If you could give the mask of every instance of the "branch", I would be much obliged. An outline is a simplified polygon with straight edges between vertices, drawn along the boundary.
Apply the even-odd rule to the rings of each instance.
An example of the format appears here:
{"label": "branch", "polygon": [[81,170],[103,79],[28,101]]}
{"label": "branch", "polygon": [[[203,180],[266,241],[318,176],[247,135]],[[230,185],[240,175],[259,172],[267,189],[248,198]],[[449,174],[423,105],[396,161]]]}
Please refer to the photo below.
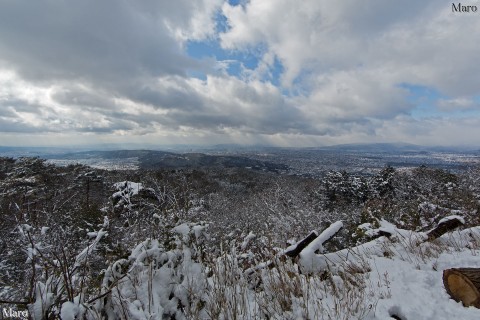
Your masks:
{"label": "branch", "polygon": [[89,304],[95,302],[95,301],[104,297],[111,293],[114,288],[116,288],[120,280],[121,280],[127,276],[128,275],[128,271],[127,273],[120,277],[121,278],[116,279],[114,283],[112,283],[111,287],[110,285],[110,289],[109,289],[105,292],[96,297],[93,298],[88,301],[87,304]]}
{"label": "branch", "polygon": [[4,300],[0,300],[0,303],[3,304],[8,304],[23,305],[27,305],[31,302],[25,301],[12,301]]}
{"label": "branch", "polygon": [[112,292],[113,288],[111,289],[110,289],[102,294],[94,298],[90,299],[87,303],[88,304],[95,302],[97,300],[102,298],[106,296]]}

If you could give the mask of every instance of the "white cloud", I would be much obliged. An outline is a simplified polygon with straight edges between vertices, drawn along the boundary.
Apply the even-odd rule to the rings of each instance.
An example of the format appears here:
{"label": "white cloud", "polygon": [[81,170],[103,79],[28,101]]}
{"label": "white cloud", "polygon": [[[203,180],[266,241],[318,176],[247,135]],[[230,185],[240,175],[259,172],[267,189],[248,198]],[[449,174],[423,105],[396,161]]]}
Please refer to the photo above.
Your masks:
{"label": "white cloud", "polygon": [[440,99],[437,104],[437,106],[440,110],[445,111],[462,111],[471,109],[476,108],[478,108],[479,104],[471,98],[461,97],[457,98],[451,99]]}
{"label": "white cloud", "polygon": [[[429,87],[453,98],[439,101],[438,106],[445,111],[471,108],[475,104],[464,95],[478,95],[477,78],[480,73],[480,64],[472,63],[480,49],[480,43],[471,40],[472,34],[466,30],[480,30],[480,21],[476,17],[452,14],[450,1],[401,2],[369,1],[360,3],[356,1],[343,1],[339,3],[324,1],[253,0],[242,6],[223,5],[223,12],[228,20],[229,29],[220,36],[222,46],[227,49],[251,50],[257,46],[264,46],[261,68],[265,69],[265,65],[272,67],[275,55],[285,69],[281,83],[287,88],[299,88],[303,95],[296,98],[300,109],[315,129],[323,133],[323,137],[337,142],[386,140],[401,141],[422,140],[426,143],[449,142],[460,139],[460,135],[445,136],[439,132],[447,120],[426,121],[426,125],[407,116],[415,107],[408,99],[409,94],[403,83]],[[453,127],[461,131],[461,119],[450,120]],[[474,127],[466,126],[464,131]]]}
{"label": "white cloud", "polygon": [[[404,82],[431,87],[451,96],[478,94],[478,77],[480,65],[474,62],[480,49],[480,44],[472,40],[472,32],[480,29],[479,17],[453,14],[450,1],[406,1],[400,2],[378,1],[346,1],[338,2],[310,0],[302,1],[253,0],[244,6],[224,5],[223,11],[231,28],[220,36],[224,48],[244,50],[260,45],[266,46],[266,55],[275,55],[284,65],[283,85],[289,87],[296,84],[294,80],[300,80],[301,87],[310,86],[312,97],[326,103],[327,112],[344,113],[346,101],[354,109],[364,109],[363,115],[377,116],[381,107],[386,113],[405,112],[400,102],[402,93],[398,86]],[[347,97],[339,94],[332,94],[332,88],[348,87]],[[393,95],[391,101],[379,101],[377,95]],[[319,112],[325,105],[318,104]]]}
{"label": "white cloud", "polygon": [[[12,132],[64,135],[71,137],[77,134],[85,139],[173,141],[220,142],[268,142],[284,145],[327,144],[366,141],[400,141],[429,144],[474,141],[478,119],[446,118],[449,112],[468,111],[478,108],[480,64],[476,63],[480,43],[474,40],[480,28],[479,16],[451,13],[451,2],[428,0],[422,2],[373,0],[361,2],[350,0],[336,2],[321,0],[253,0],[234,6],[220,0],[119,2],[114,0],[96,1],[90,0],[66,4],[59,2],[18,0],[0,3],[0,142]],[[259,58],[256,70],[247,70],[241,60],[192,59],[185,51],[188,41],[206,41],[219,41],[222,48],[234,52],[245,51]],[[415,107],[405,84],[428,88],[442,97],[435,105],[445,118],[426,115],[421,121],[410,116]],[[276,61],[283,66],[279,88],[266,80],[273,77]],[[229,28],[218,34],[216,18],[221,9]],[[191,69],[206,73],[204,80],[189,76]],[[233,66],[242,71],[237,75],[228,75]]]}
{"label": "white cloud", "polygon": [[164,21],[169,29],[178,41],[182,41],[193,40],[198,41],[215,36],[216,28],[216,22],[215,18],[222,4],[222,0],[204,0],[200,1],[178,0],[176,1],[168,2],[164,2],[161,9],[164,13]]}

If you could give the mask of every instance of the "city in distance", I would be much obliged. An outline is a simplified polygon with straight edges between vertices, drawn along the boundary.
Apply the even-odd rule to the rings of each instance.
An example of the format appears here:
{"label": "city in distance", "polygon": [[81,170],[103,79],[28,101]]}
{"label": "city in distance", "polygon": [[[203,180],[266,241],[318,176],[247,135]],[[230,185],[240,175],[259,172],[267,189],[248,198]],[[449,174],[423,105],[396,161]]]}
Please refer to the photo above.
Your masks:
{"label": "city in distance", "polygon": [[297,175],[314,176],[322,176],[330,170],[343,170],[354,173],[371,174],[387,166],[401,169],[423,166],[454,171],[460,171],[476,165],[480,162],[480,148],[474,147],[428,146],[400,143],[377,143],[373,144],[346,144],[320,147],[298,148],[289,148],[269,146],[251,146],[231,144],[225,144],[209,146],[183,145],[174,145],[158,147],[129,145],[128,149],[114,145],[71,147],[0,147],[0,155],[14,158],[27,156],[45,159],[50,163],[64,165],[77,163],[105,169],[166,169],[232,167]]}

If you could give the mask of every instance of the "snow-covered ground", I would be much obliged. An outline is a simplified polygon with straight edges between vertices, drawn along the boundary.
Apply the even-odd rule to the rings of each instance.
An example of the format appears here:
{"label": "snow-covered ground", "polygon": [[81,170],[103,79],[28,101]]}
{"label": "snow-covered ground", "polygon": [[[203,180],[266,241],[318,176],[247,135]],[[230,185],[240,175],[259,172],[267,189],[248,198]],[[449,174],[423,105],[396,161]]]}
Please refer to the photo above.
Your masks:
{"label": "snow-covered ground", "polygon": [[369,274],[370,280],[373,284],[380,283],[384,287],[375,294],[378,300],[373,313],[366,319],[384,319],[394,314],[403,319],[480,319],[480,310],[472,307],[466,308],[450,298],[444,287],[442,278],[443,270],[458,267],[480,267],[480,229],[479,227],[444,235],[433,244],[429,243],[423,243],[416,245],[412,240],[419,234],[409,233],[398,234],[398,243],[391,244],[386,248],[391,251],[392,257],[373,256],[368,259],[372,270]]}
{"label": "snow-covered ground", "polygon": [[[281,253],[254,268],[244,269],[238,258],[244,254],[232,249],[208,262],[204,260],[203,243],[207,225],[183,224],[172,229],[174,249],[166,250],[157,240],[148,239],[136,246],[128,259],[122,259],[112,264],[105,273],[104,287],[113,291],[103,303],[99,299],[91,310],[107,312],[109,319],[161,319],[167,316],[183,319],[362,319],[370,320],[385,319],[446,319],[480,319],[480,310],[472,307],[467,308],[451,299],[443,287],[442,273],[445,269],[457,267],[480,267],[480,226],[447,234],[431,242],[427,240],[426,234],[399,229],[383,220],[381,228],[393,234],[389,237],[381,237],[356,247],[332,253],[320,254],[315,250],[341,226],[340,222],[335,223],[319,237],[297,262],[279,258]],[[65,302],[61,309],[62,318],[69,319],[83,315],[93,319],[87,309],[75,302]],[[240,247],[245,250],[249,243],[244,241]],[[250,241],[254,238],[250,233],[246,238]],[[312,259],[311,263],[305,263],[304,259]]]}

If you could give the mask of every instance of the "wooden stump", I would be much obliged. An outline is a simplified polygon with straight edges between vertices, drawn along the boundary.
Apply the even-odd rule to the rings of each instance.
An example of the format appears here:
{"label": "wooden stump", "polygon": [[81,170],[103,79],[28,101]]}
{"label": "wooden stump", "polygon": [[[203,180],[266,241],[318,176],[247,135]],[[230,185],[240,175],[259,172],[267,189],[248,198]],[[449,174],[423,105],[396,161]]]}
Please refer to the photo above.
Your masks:
{"label": "wooden stump", "polygon": [[462,302],[465,307],[473,306],[480,309],[480,268],[454,268],[450,269],[444,270],[443,275],[443,281],[447,292],[456,302]]}

